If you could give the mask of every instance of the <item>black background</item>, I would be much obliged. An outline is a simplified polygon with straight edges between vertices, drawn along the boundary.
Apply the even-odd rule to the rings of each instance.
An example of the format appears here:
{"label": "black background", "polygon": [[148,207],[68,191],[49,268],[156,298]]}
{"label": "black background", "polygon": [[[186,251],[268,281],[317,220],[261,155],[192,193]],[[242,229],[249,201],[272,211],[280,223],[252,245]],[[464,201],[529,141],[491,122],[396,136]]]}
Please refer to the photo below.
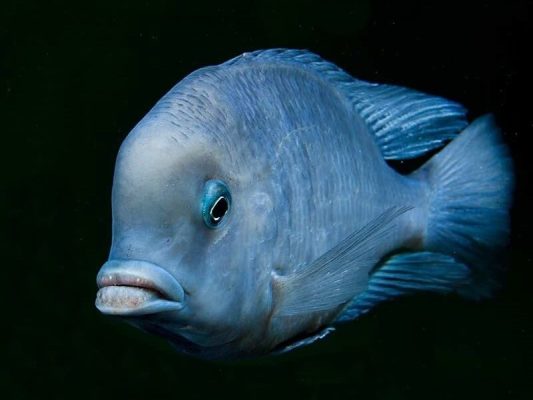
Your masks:
{"label": "black background", "polygon": [[[0,194],[2,218],[2,333],[1,398],[264,398],[358,398],[362,399],[533,398],[531,311],[533,305],[529,183],[533,116],[531,96],[532,4],[528,1],[353,1],[349,2],[279,1],[218,2],[140,1],[133,2],[3,1],[0,7],[0,136],[2,187]],[[518,181],[513,217],[510,271],[504,290],[494,299],[477,305],[452,297],[418,296],[387,304],[339,331],[323,342],[284,356],[232,363],[198,361],[173,352],[163,341],[100,315],[93,306],[96,272],[106,259],[110,240],[110,195],[114,159],[120,143],[132,127],[167,90],[188,73],[200,67],[221,62],[245,51],[275,47],[307,48],[332,61],[359,78],[403,85],[454,99],[468,106],[472,118],[491,111],[497,115],[513,153]]]}

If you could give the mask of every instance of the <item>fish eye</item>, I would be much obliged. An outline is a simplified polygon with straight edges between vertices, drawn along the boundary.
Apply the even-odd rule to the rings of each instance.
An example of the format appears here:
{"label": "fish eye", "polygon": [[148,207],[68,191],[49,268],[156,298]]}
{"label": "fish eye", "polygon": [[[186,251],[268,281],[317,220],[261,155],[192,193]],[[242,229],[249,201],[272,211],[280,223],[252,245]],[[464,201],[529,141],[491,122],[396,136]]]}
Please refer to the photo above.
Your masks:
{"label": "fish eye", "polygon": [[204,186],[201,209],[202,217],[206,226],[211,229],[215,229],[221,226],[230,211],[231,205],[231,195],[227,186],[222,180],[208,180]]}

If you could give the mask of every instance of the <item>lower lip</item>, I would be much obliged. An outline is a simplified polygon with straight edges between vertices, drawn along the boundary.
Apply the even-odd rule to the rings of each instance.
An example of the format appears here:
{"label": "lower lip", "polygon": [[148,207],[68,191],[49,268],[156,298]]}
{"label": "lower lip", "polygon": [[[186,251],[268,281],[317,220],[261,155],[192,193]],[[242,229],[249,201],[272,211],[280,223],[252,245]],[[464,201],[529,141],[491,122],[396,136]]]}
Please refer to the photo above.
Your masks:
{"label": "lower lip", "polygon": [[131,316],[142,315],[181,310],[184,307],[182,303],[161,298],[159,293],[150,289],[131,286],[106,286],[99,289],[97,293],[95,304],[99,311],[105,314],[124,316]]}

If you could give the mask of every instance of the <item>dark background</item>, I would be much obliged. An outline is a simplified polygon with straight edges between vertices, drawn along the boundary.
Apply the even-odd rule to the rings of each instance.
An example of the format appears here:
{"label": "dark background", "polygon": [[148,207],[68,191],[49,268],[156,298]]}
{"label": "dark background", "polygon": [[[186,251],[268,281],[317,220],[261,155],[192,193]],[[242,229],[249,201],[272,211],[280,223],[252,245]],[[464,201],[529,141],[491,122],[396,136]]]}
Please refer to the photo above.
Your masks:
{"label": "dark background", "polygon": [[[531,198],[527,193],[531,171],[533,116],[531,96],[532,6],[530,1],[353,1],[349,2],[279,1],[218,2],[140,1],[133,2],[3,1],[0,6],[0,139],[2,186],[0,193],[2,224],[2,329],[1,398],[35,398],[263,398],[454,399],[458,398],[533,399],[532,351],[532,270],[530,216]],[[281,357],[229,363],[197,361],[173,352],[163,341],[100,315],[94,307],[96,272],[107,256],[110,239],[110,193],[115,154],[128,131],[170,87],[190,72],[202,66],[219,63],[242,52],[269,47],[310,48],[359,78],[404,85],[457,100],[471,109],[471,118],[493,111],[499,119],[516,163],[517,183],[508,283],[495,299],[476,305],[453,297],[419,296],[383,305],[370,314],[338,331],[325,341]]]}

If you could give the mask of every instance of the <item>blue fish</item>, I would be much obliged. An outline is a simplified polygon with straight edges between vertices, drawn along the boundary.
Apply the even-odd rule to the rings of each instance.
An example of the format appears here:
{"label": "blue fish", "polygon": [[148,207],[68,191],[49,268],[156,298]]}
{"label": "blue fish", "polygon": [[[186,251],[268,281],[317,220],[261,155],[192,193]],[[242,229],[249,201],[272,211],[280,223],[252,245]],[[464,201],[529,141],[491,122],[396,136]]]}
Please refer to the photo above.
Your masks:
{"label": "blue fish", "polygon": [[[183,79],[153,107],[124,140],[117,158],[112,194],[113,236],[109,259],[98,272],[96,307],[104,314],[117,316],[150,333],[163,336],[182,352],[207,359],[238,358],[285,352],[323,338],[340,323],[355,319],[384,301],[419,292],[454,293],[473,299],[489,297],[497,286],[502,267],[498,257],[507,241],[513,185],[512,161],[492,115],[483,116],[468,125],[465,109],[457,103],[401,87],[360,81],[310,51],[275,49],[243,54],[220,65],[202,68]],[[437,153],[411,175],[400,174],[386,162],[421,157],[430,152]]]}

